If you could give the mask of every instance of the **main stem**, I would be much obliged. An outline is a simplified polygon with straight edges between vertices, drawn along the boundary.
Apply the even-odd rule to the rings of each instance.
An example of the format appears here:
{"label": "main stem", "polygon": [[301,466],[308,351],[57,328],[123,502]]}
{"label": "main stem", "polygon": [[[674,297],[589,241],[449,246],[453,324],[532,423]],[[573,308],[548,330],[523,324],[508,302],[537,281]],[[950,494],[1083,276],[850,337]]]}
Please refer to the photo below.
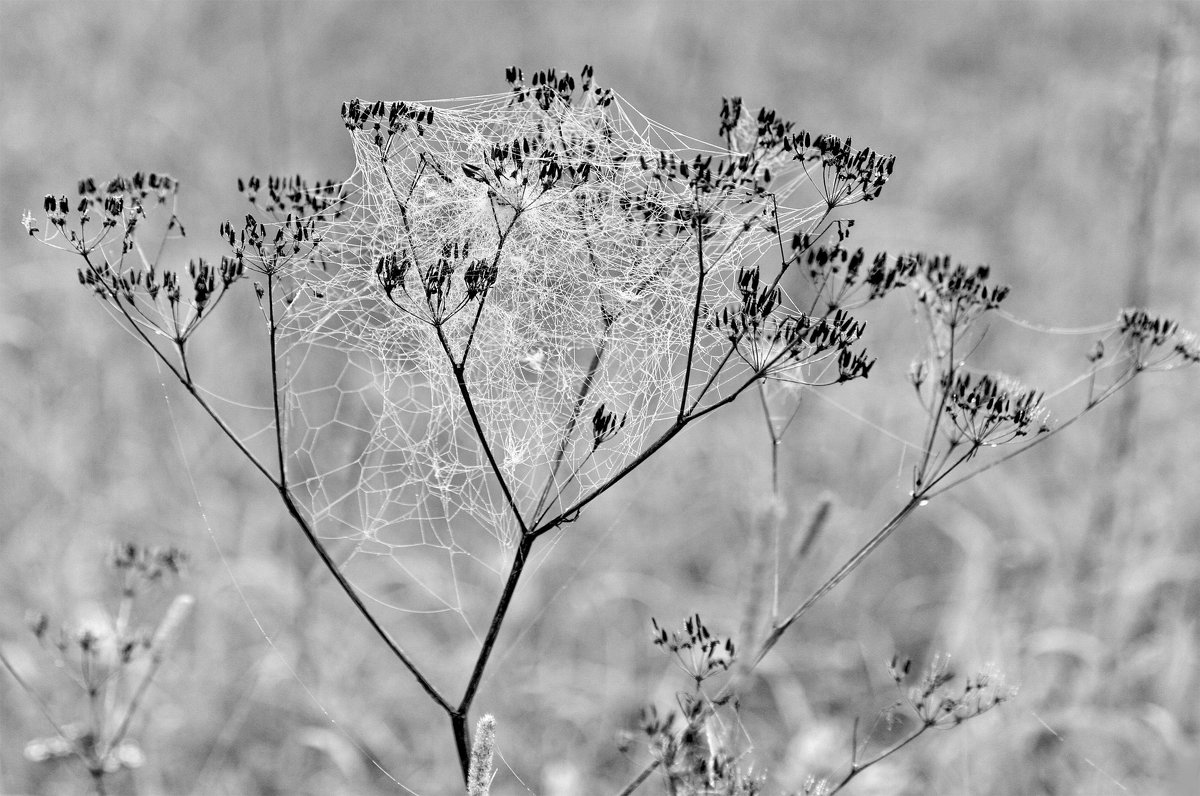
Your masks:
{"label": "main stem", "polygon": [[456,359],[444,330],[440,324],[435,324],[437,335],[451,366],[461,398],[470,418],[472,426],[518,526],[520,539],[510,571],[466,688],[457,707],[438,701],[449,717],[464,783],[468,781],[470,762],[470,741],[468,723],[468,715],[521,576],[536,536],[530,532],[516,499],[495,457],[466,381],[466,351],[460,359]]}
{"label": "main stem", "polygon": [[457,707],[449,710],[452,730],[465,782],[469,772],[470,746],[468,726],[468,715],[478,690],[518,584],[528,561],[529,555],[536,538],[533,534],[523,533],[520,540],[502,592],[467,686]]}

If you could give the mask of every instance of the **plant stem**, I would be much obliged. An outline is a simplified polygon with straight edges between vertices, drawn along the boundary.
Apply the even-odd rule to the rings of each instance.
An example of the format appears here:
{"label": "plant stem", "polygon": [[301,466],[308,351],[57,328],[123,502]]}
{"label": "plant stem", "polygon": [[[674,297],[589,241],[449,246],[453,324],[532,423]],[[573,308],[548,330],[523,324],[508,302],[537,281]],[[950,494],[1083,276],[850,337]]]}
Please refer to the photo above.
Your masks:
{"label": "plant stem", "polygon": [[[274,422],[276,431],[276,449],[279,462],[280,474],[277,481],[233,436],[235,442],[268,477],[276,488],[289,514],[299,527],[325,567],[359,612],[397,658],[412,674],[420,686],[431,699],[446,711],[452,710],[449,703],[381,625],[365,604],[354,587],[342,572],[299,509],[286,480],[284,427],[279,396],[277,348],[277,328],[274,311],[274,281],[269,270],[267,276],[267,296],[270,345]],[[206,406],[191,384],[185,384],[201,404]],[[227,430],[227,435],[234,436]]]}
{"label": "plant stem", "polygon": [[0,649],[0,662],[9,672],[21,688],[34,702],[40,711],[57,734],[61,737],[66,738],[67,734],[65,729],[55,719],[50,711],[48,704],[25,682],[4,653]]}
{"label": "plant stem", "polygon": [[469,783],[470,773],[470,751],[471,741],[467,721],[467,712],[453,710],[448,713],[464,783]]}
{"label": "plant stem", "polygon": [[524,532],[518,544],[513,562],[473,669],[470,679],[458,706],[450,712],[457,747],[465,778],[469,767],[469,756],[470,744],[468,735],[467,716],[474,700],[518,584],[527,563],[536,535]]}
{"label": "plant stem", "polygon": [[544,514],[549,508],[547,502],[555,483],[556,478],[577,425],[581,410],[594,384],[595,377],[606,347],[607,335],[595,352],[591,360],[573,406],[572,411],[562,435],[559,447],[546,483],[533,514],[533,522],[539,522]]}
{"label": "plant stem", "polygon": [[111,753],[122,741],[153,679],[164,660],[179,626],[183,622],[194,603],[194,598],[189,595],[181,595],[175,598],[155,632],[152,643],[152,650],[150,663],[128,703],[123,718],[107,741],[106,754]]}
{"label": "plant stem", "polygon": [[[1135,212],[1129,238],[1130,257],[1125,294],[1126,307],[1145,307],[1150,300],[1156,231],[1156,206],[1160,200],[1160,186],[1171,143],[1171,130],[1179,88],[1176,45],[1168,24],[1165,20],[1161,26],[1149,114],[1149,135],[1144,136],[1138,172],[1140,176]],[[1103,565],[1102,557],[1097,552],[1114,548],[1120,556],[1121,546],[1108,544],[1120,520],[1118,509],[1128,496],[1128,470],[1135,451],[1134,424],[1141,405],[1141,390],[1137,384],[1129,386],[1119,401],[1110,423],[1111,433],[1103,436],[1106,444],[1100,460],[1108,464],[1108,483],[1094,500],[1089,523],[1095,542],[1081,560],[1081,572]]]}
{"label": "plant stem", "polygon": [[[902,523],[924,500],[923,494],[914,497],[899,511],[866,543],[857,551],[819,588],[781,623],[777,624],[769,635],[764,639],[750,664],[740,671],[738,677],[743,678],[753,671],[776,644],[789,627],[846,577],[889,536],[899,527]],[[715,698],[689,722],[689,727],[697,726],[706,719],[712,709],[711,705],[720,702],[722,697],[735,692],[735,681],[730,679]],[[632,794],[661,764],[661,760],[655,758],[620,792],[620,796]]]}
{"label": "plant stem", "polygon": [[923,734],[931,725],[923,723],[913,734],[865,762],[853,762],[850,769],[844,778],[828,794],[832,796],[842,790],[853,778],[866,769],[898,751]]}
{"label": "plant stem", "polygon": [[696,205],[697,218],[696,223],[698,274],[696,282],[696,289],[687,355],[678,413],[677,418],[677,423],[683,424],[687,411],[687,401],[696,342],[699,331],[699,322],[705,279],[705,269],[703,231],[703,222],[699,212],[699,204],[697,200]]}
{"label": "plant stem", "polygon": [[775,645],[786,630],[818,601],[839,584],[852,572],[877,548],[882,544],[925,499],[924,492],[914,496],[889,520],[832,575],[781,623],[777,624],[761,645],[750,668],[756,666]]}
{"label": "plant stem", "polygon": [[338,566],[302,515],[289,490],[285,487],[280,487],[279,492],[289,514],[297,524],[341,589],[345,592],[359,612],[402,664],[407,668],[430,698],[447,712],[453,711],[451,705],[424,675],[364,604],[357,591],[342,573]]}
{"label": "plant stem", "polygon": [[656,759],[650,764],[643,768],[641,772],[619,792],[618,796],[629,796],[635,792],[658,767],[660,765],[660,761]]}
{"label": "plant stem", "polygon": [[275,286],[274,271],[267,270],[267,286],[268,333],[273,417],[274,418],[278,475],[278,483],[281,488],[289,489],[286,465],[286,441],[287,433],[280,401],[278,342],[278,324],[276,319],[274,298]]}
{"label": "plant stem", "polygon": [[535,536],[539,536],[568,521],[587,505],[614,486],[641,465],[690,423],[734,401],[747,389],[757,382],[758,376],[756,375],[749,379],[728,395],[713,404],[698,410],[694,408],[681,419],[677,420],[640,453],[607,480],[550,520],[537,524],[530,532]]}
{"label": "plant stem", "polygon": [[535,539],[531,534],[525,534],[518,545],[510,571],[482,646],[470,680],[459,705],[459,711],[466,712],[474,698],[483,675],[484,669],[492,651],[518,583],[526,564]]}
{"label": "plant stem", "polygon": [[527,533],[527,527],[515,497],[497,461],[482,424],[465,378],[465,364],[455,360],[448,340],[441,326],[436,324],[437,334],[451,365],[459,392],[472,423],[473,428],[485,455],[517,523],[522,537]]}

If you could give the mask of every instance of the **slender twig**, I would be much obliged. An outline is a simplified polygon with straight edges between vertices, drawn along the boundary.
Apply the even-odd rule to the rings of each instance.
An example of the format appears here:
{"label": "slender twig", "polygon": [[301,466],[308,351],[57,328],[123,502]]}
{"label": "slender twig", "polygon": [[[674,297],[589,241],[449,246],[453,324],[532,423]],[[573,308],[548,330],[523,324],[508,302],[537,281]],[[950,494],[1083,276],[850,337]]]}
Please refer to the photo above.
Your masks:
{"label": "slender twig", "polygon": [[[276,447],[280,469],[280,475],[278,480],[267,474],[276,488],[289,514],[297,524],[325,567],[371,627],[397,658],[414,677],[420,686],[433,701],[447,711],[451,710],[449,702],[426,677],[369,610],[354,587],[345,576],[300,510],[286,480],[284,426],[279,398],[278,365],[276,348],[278,331],[274,313],[274,283],[272,272],[267,271],[267,299],[268,309],[274,421],[276,432]],[[192,385],[187,385],[194,396],[203,403]],[[266,472],[260,463],[259,469]]]}
{"label": "slender twig", "polygon": [[449,341],[441,325],[437,324],[435,328],[440,342],[450,361],[455,380],[460,396],[467,411],[477,438],[488,462],[518,525],[522,537],[529,531],[517,501],[500,467],[483,426],[466,380],[464,365],[454,359]]}
{"label": "slender twig", "polygon": [[765,378],[757,381],[760,402],[770,441],[772,494],[779,497],[779,447],[782,441],[782,436],[777,431],[771,415],[765,392]]}
{"label": "slender twig", "polygon": [[618,794],[618,796],[629,796],[635,792],[654,772],[661,765],[661,761],[656,758],[639,772],[637,776],[624,787]]}
{"label": "slender twig", "polygon": [[[736,691],[737,680],[743,679],[756,668],[788,629],[821,599],[840,583],[900,527],[910,514],[933,498],[1028,449],[1070,426],[1096,405],[1114,394],[1132,377],[1128,377],[1113,384],[1100,396],[1090,401],[1083,410],[1051,431],[1040,435],[1026,445],[935,490],[934,488],[969,457],[970,451],[918,492],[864,544],[853,554],[816,590],[782,622],[777,624],[762,642],[750,664],[739,671],[736,677],[727,682],[718,695],[717,700]],[[868,762],[858,764],[840,785],[839,789],[864,768],[875,763],[911,742],[927,728],[923,729]],[[661,764],[660,758],[649,763],[621,793],[625,796],[634,792]],[[696,726],[708,716],[707,708],[693,717],[688,726]]]}
{"label": "slender twig", "polygon": [[268,333],[273,417],[274,421],[279,488],[290,489],[287,468],[286,444],[287,432],[280,401],[279,365],[278,344],[279,328],[275,311],[275,272],[269,268],[266,273],[267,283],[266,289],[268,326]]}
{"label": "slender twig", "polygon": [[832,575],[783,621],[777,624],[760,645],[751,668],[757,665],[774,646],[789,627],[830,591],[838,585],[852,572],[901,525],[914,510],[925,502],[925,494],[919,493],[913,497],[864,544]]}
{"label": "slender twig", "polygon": [[[466,340],[463,346],[463,350],[459,362],[465,366],[466,361],[471,351],[477,330],[478,330],[487,299],[487,293],[486,291],[478,297],[475,313],[470,323],[468,335]],[[497,265],[499,258],[499,253],[493,263],[493,268]],[[464,303],[459,309],[466,304]]]}
{"label": "slender twig", "polygon": [[[936,445],[937,435],[949,396],[951,386],[942,384],[943,375],[938,367],[930,376],[934,389],[939,391],[938,403],[935,410],[930,413],[929,427],[921,460],[916,472],[914,489],[919,489],[925,485],[929,460]],[[949,328],[948,353],[943,356],[934,355],[930,361],[936,364],[941,359],[947,363],[946,379],[951,379],[956,370],[954,362],[955,333],[956,327],[952,323]],[[933,334],[934,344],[936,345],[936,330]],[[931,315],[930,324],[934,323]]]}
{"label": "slender twig", "polygon": [[30,687],[17,671],[4,653],[0,649],[0,662],[9,672],[21,688],[35,703],[40,711],[58,735],[64,738],[68,737],[65,729],[56,721],[51,712],[48,705],[35,690]]}
{"label": "slender twig", "polygon": [[[1043,433],[1039,434],[1027,443],[989,461],[988,463],[975,468],[960,477],[942,485],[937,489],[933,489],[934,483],[929,484],[925,492],[926,498],[930,500],[1025,452],[1067,429],[1094,408],[1115,394],[1131,380],[1133,376],[1126,376],[1111,385],[1100,395],[1089,398],[1085,407],[1078,413]],[[948,475],[948,471],[937,479],[939,482]]]}
{"label": "slender twig", "polygon": [[698,268],[696,288],[687,353],[677,419],[679,423],[683,423],[687,410],[687,402],[695,348],[698,334],[706,272],[704,254],[703,219],[700,214],[699,203],[697,199],[696,206],[696,249]]}
{"label": "slender twig", "polygon": [[[829,792],[830,796],[839,792],[856,776],[864,770],[890,756],[915,740],[926,732],[933,725],[923,722],[919,728],[906,738],[866,761],[854,761],[845,777],[834,787]],[[857,728],[857,718],[855,724]]]}
{"label": "slender twig", "polygon": [[[109,289],[107,295],[110,303],[115,306],[126,320],[129,326],[151,350],[157,358],[174,376],[254,467],[275,486],[279,485],[274,476],[229,426],[221,415],[205,400],[192,380],[185,366],[186,350],[182,344],[178,350],[183,362],[178,366],[168,358],[146,333],[141,324],[132,317],[116,292]],[[99,273],[86,254],[82,257],[93,272]]]}
{"label": "slender twig", "polygon": [[640,453],[601,484],[551,519],[537,524],[529,533],[539,536],[568,521],[575,516],[587,505],[610,489],[639,467],[688,425],[706,415],[732,402],[760,378],[756,375],[747,380],[728,395],[713,404],[698,410],[694,410],[672,424]]}
{"label": "slender twig", "polygon": [[741,337],[741,332],[737,336],[730,340],[724,355],[710,374],[704,385],[697,395],[693,402],[690,412],[694,412],[700,405],[706,395],[720,375],[736,351]]}
{"label": "slender twig", "polygon": [[[1125,291],[1126,306],[1143,308],[1150,300],[1156,236],[1156,206],[1160,201],[1160,186],[1171,145],[1171,132],[1179,86],[1176,46],[1169,24],[1161,23],[1149,114],[1149,134],[1141,137],[1142,146],[1139,183],[1134,217],[1129,234],[1129,261]],[[1105,446],[1101,458],[1108,466],[1110,482],[1097,496],[1091,509],[1088,525],[1096,542],[1091,548],[1092,552],[1115,548],[1118,557],[1124,552],[1120,545],[1107,545],[1107,540],[1113,536],[1118,519],[1117,508],[1126,494],[1122,490],[1128,488],[1127,470],[1134,451],[1134,424],[1141,405],[1142,391],[1138,385],[1131,385],[1118,402],[1110,422],[1111,433],[1103,435]],[[1085,555],[1080,563],[1085,568],[1098,565],[1099,555]]]}
{"label": "slender twig", "polygon": [[[545,512],[549,511],[550,505],[547,501],[554,486],[568,447],[578,422],[582,408],[593,386],[607,343],[607,335],[594,353],[589,364],[565,427],[561,435],[559,447],[542,493],[532,515],[535,523],[540,522]],[[559,487],[560,492],[565,487]]]}
{"label": "slender twig", "polygon": [[450,703],[426,677],[423,673],[382,626],[366,606],[353,585],[349,582],[300,511],[290,491],[280,486],[279,493],[289,514],[299,527],[341,589],[345,592],[358,611],[406,669],[414,676],[420,686],[431,699],[446,711],[453,711]]}
{"label": "slender twig", "polygon": [[123,717],[108,740],[106,753],[116,748],[122,741],[153,679],[164,660],[176,632],[194,603],[194,598],[189,595],[181,595],[175,599],[162,620],[153,637],[150,663],[129,701]]}
{"label": "slender twig", "polygon": [[[711,704],[722,702],[722,698],[735,692],[739,681],[748,676],[771,650],[789,627],[846,577],[875,549],[900,526],[905,518],[920,505],[920,500],[913,498],[895,515],[862,547],[854,554],[820,587],[782,622],[777,624],[763,641],[749,664],[738,671],[735,677],[726,682],[716,698],[693,716],[687,725],[689,729],[700,725],[708,716],[712,709]],[[643,768],[635,778],[620,792],[620,796],[632,794],[662,763],[661,759],[655,758]]]}
{"label": "slender twig", "polygon": [[[540,522],[550,507],[545,503],[549,497],[577,424],[584,404],[594,385],[595,377],[607,348],[612,319],[604,313],[603,303],[601,303],[602,321],[604,325],[603,335],[591,358],[568,420],[561,436],[558,450],[542,493],[532,513],[534,524]],[[586,220],[582,208],[577,208],[577,214],[583,231],[583,240],[588,253],[588,261],[592,268],[598,275],[599,269],[591,239],[587,233]],[[561,122],[558,126],[560,141],[562,141]],[[565,485],[559,487],[560,494]]]}

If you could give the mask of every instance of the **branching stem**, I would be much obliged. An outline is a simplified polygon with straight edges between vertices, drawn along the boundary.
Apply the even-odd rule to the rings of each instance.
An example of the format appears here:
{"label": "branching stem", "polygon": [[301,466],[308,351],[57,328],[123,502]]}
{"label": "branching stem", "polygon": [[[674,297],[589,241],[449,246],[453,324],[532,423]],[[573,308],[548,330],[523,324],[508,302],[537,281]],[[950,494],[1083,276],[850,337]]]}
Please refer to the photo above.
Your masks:
{"label": "branching stem", "polygon": [[925,502],[924,492],[913,497],[890,519],[832,575],[784,620],[776,625],[764,640],[756,654],[751,669],[761,662],[791,625],[850,574],[901,525],[913,511]]}
{"label": "branching stem", "polygon": [[676,421],[636,456],[600,485],[551,519],[537,524],[529,533],[539,536],[555,528],[574,517],[587,505],[610,489],[639,467],[689,424],[714,411],[732,402],[755,383],[758,377],[754,376],[746,381],[728,395],[716,402],[701,409],[694,409]]}
{"label": "branching stem", "polygon": [[863,771],[895,753],[909,744],[925,733],[931,725],[923,722],[919,728],[905,738],[866,761],[854,761],[845,777],[834,787],[829,792],[829,796],[832,796],[842,790],[852,779]]}

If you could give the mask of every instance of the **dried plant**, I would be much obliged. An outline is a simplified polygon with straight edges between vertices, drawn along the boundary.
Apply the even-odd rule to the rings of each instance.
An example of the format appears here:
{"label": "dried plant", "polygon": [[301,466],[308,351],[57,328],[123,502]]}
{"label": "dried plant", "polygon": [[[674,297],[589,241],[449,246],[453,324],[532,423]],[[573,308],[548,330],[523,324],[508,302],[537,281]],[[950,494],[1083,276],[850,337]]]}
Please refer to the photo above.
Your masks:
{"label": "dried plant", "polygon": [[[810,134],[768,108],[753,113],[737,98],[723,100],[717,146],[683,138],[639,115],[586,68],[580,73],[508,71],[511,91],[457,103],[347,101],[341,110],[358,162],[349,181],[311,183],[298,176],[238,181],[255,212],[220,228],[228,253],[216,260],[194,259],[182,274],[162,267],[166,240],[185,234],[175,210],[178,183],[156,173],[79,184],[78,199],[47,195],[45,225],[26,215],[28,233],[82,258],[78,280],[145,344],[279,495],[285,509],[361,616],[447,718],[464,781],[472,779],[469,717],[513,599],[539,539],[568,524],[692,424],[754,390],[770,431],[774,495],[781,502],[777,448],[793,417],[796,392],[829,389],[871,376],[876,360],[862,347],[867,324],[853,313],[894,294],[907,294],[926,331],[926,347],[911,369],[911,382],[927,419],[914,455],[910,492],[887,520],[806,599],[784,608],[785,550],[802,557],[825,520],[795,547],[776,537],[769,611],[750,616],[737,668],[732,641],[717,644],[696,616],[678,635],[656,628],[656,642],[674,655],[695,686],[675,720],[647,720],[655,754],[628,793],[661,766],[673,790],[694,770],[691,750],[740,683],[809,609],[846,578],[918,509],[953,487],[1057,434],[1141,374],[1200,362],[1200,344],[1172,320],[1124,310],[1097,345],[1081,377],[1088,396],[1051,423],[1044,391],[974,364],[983,333],[1010,291],[984,266],[963,265],[944,255],[869,253],[848,243],[854,226],[846,208],[877,199],[893,172],[895,159],[836,136]],[[197,372],[192,352],[198,331],[229,293],[251,281],[269,348],[268,446],[232,421]],[[364,588],[346,573],[348,560],[404,561],[419,549],[430,572],[403,571],[415,583],[410,609],[448,613],[484,628],[466,678],[449,685],[385,628]],[[497,593],[477,615],[458,592],[458,566],[496,574]],[[705,777],[733,794],[758,788],[715,752],[704,757]],[[702,698],[702,684],[719,671],[729,675],[720,690]],[[911,705],[920,717],[933,692]],[[153,218],[160,240],[145,244]]]}
{"label": "dried plant", "polygon": [[140,768],[145,757],[140,745],[130,737],[131,727],[164,660],[171,651],[176,638],[195,601],[190,594],[176,595],[154,628],[134,623],[135,611],[149,592],[169,577],[179,576],[187,556],[175,548],[154,548],[125,543],[113,547],[108,564],[121,583],[119,605],[110,622],[103,624],[60,625],[55,629],[46,613],[30,612],[26,623],[56,671],[64,673],[86,703],[83,719],[61,722],[45,697],[19,673],[17,668],[0,650],[0,662],[35,703],[56,734],[29,741],[25,748],[26,759],[39,763],[75,758],[83,764],[98,795],[106,792],[105,778],[122,770]]}

